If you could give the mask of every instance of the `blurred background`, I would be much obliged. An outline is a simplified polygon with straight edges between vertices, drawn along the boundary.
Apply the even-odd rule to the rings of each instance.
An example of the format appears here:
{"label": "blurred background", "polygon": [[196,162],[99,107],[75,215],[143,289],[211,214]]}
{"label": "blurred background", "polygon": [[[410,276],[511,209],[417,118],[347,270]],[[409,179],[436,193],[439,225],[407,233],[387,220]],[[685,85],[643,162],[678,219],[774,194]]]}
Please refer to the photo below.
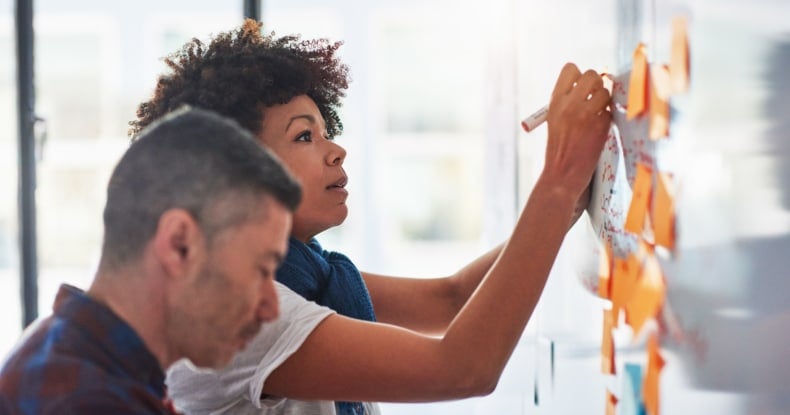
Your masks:
{"label": "blurred background", "polygon": [[[787,276],[790,227],[790,141],[788,135],[790,80],[790,6],[786,0],[752,0],[747,8],[741,1],[579,0],[544,2],[529,0],[450,1],[446,0],[263,0],[260,9],[265,31],[345,41],[339,53],[350,67],[353,81],[341,113],[346,132],[337,140],[346,148],[350,215],[344,225],[318,236],[324,247],[346,253],[363,270],[392,275],[431,277],[447,275],[505,239],[542,166],[546,126],[526,136],[517,126],[520,119],[547,103],[558,71],[567,60],[586,68],[618,73],[628,68],[635,43],[647,42],[651,61],[668,63],[670,18],[681,14],[689,17],[692,73],[691,91],[679,104],[675,138],[689,143],[675,162],[684,185],[679,214],[681,256],[664,265],[678,312],[694,324],[711,327],[708,361],[699,363],[684,348],[667,346],[667,366],[662,377],[662,411],[674,414],[778,414],[790,407],[787,396],[790,319]],[[161,59],[193,37],[202,38],[240,25],[247,1],[193,0],[111,2],[96,0],[39,0],[33,5],[36,138],[35,233],[38,275],[35,312],[48,316],[57,287],[63,282],[87,289],[97,265],[102,233],[101,215],[106,185],[112,168],[128,144],[127,130],[137,105],[152,93],[157,75],[166,69]],[[600,374],[601,309],[607,306],[578,283],[578,253],[589,244],[589,223],[584,216],[570,233],[556,263],[543,298],[495,393],[488,397],[432,404],[384,404],[383,414],[604,414],[606,389],[624,394],[625,379]],[[14,0],[0,0],[0,356],[5,356],[19,336],[25,322],[20,282],[20,165]],[[618,364],[644,361],[643,346],[618,338]],[[720,362],[748,362],[754,373]],[[621,405],[619,414],[639,413]],[[754,350],[738,339],[754,339]]]}

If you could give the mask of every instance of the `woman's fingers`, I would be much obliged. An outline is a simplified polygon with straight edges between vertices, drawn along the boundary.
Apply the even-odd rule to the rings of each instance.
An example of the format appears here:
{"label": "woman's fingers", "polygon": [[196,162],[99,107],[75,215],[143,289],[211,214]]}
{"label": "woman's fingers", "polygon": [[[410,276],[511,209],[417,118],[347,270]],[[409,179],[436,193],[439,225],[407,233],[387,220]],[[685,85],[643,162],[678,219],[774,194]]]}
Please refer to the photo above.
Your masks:
{"label": "woman's fingers", "polygon": [[577,81],[577,84],[573,93],[578,95],[579,97],[584,98],[594,91],[603,88],[603,81],[601,77],[598,73],[593,70],[588,70],[583,74],[581,75]]}
{"label": "woman's fingers", "polygon": [[557,96],[567,94],[573,90],[575,84],[581,75],[581,73],[575,64],[571,63],[566,63],[562,69],[560,74],[557,79],[552,95],[552,101],[554,101]]}
{"label": "woman's fingers", "polygon": [[594,91],[591,95],[588,100],[590,105],[594,108],[599,108],[599,111],[604,110],[609,103],[610,99],[610,94],[606,89],[602,88]]}

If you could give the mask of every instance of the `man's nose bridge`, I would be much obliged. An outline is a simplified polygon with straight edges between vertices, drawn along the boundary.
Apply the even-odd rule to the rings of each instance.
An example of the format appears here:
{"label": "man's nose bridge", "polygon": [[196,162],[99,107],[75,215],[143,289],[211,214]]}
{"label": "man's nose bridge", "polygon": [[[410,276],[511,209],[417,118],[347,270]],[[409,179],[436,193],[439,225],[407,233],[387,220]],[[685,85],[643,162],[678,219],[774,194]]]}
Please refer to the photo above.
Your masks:
{"label": "man's nose bridge", "polygon": [[262,289],[262,296],[258,308],[259,317],[265,321],[273,320],[279,316],[279,297],[273,281],[265,283]]}

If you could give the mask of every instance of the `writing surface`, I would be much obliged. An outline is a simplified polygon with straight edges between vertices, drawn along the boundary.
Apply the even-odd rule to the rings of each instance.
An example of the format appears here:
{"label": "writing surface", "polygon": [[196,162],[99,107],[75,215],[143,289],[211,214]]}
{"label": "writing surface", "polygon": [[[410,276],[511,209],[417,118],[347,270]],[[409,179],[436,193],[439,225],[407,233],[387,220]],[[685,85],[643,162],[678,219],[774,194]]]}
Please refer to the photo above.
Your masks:
{"label": "writing surface", "polygon": [[[715,413],[719,414],[784,413],[790,402],[790,372],[780,363],[790,359],[790,259],[790,133],[790,37],[785,16],[790,15],[790,3],[758,0],[754,8],[726,0],[719,2],[615,2],[622,20],[615,20],[618,60],[602,70],[614,74],[614,123],[595,174],[591,208],[569,236],[570,254],[559,259],[558,270],[572,269],[573,288],[563,280],[564,293],[546,292],[561,297],[565,308],[554,307],[541,320],[541,332],[549,336],[562,331],[579,350],[587,346],[584,337],[565,333],[584,330],[585,323],[600,328],[600,313],[584,313],[580,291],[609,310],[614,280],[603,278],[599,260],[610,245],[613,258],[625,258],[638,247],[637,238],[623,228],[632,197],[637,162],[654,169],[653,190],[645,225],[645,241],[655,245],[655,254],[665,280],[665,301],[661,304],[658,324],[643,323],[643,330],[661,330],[660,347],[664,365],[660,375],[661,388],[656,402],[662,413]],[[667,70],[661,85],[667,86],[664,133],[650,137],[650,120],[648,111],[627,121],[627,93],[634,48],[640,41],[646,45],[647,64]],[[623,322],[614,331],[617,364],[645,363],[647,338],[635,336]],[[676,48],[674,21],[679,16],[686,18],[685,46]],[[601,375],[601,337],[594,342],[594,368],[605,382],[623,375]],[[588,42],[576,49],[568,48],[567,61],[592,53]],[[561,380],[554,399],[573,399],[574,389],[563,389]],[[607,394],[599,387],[600,404],[590,404],[591,413],[601,413]],[[543,26],[538,30],[524,29],[531,37],[559,32]],[[590,31],[587,25],[583,36],[608,36]],[[585,384],[599,386],[595,379],[588,377]],[[619,396],[618,411],[624,407],[624,396]],[[655,301],[646,315],[654,313]],[[604,56],[610,50],[597,48]]]}

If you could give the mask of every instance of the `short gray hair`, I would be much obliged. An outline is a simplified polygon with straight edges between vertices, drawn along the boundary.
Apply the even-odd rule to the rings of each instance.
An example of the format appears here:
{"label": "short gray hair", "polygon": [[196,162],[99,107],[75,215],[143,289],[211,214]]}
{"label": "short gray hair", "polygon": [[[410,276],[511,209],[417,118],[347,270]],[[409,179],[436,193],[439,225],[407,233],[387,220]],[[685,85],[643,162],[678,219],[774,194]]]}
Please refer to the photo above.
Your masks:
{"label": "short gray hair", "polygon": [[[138,134],[115,168],[109,182],[104,217],[105,230],[102,255],[103,265],[120,265],[139,257],[148,241],[153,237],[161,214],[172,208],[183,208],[193,216],[210,238],[215,232],[244,220],[254,214],[260,214],[260,205],[253,203],[226,203],[237,198],[248,202],[250,198],[271,197],[293,212],[301,201],[301,187],[276,157],[257,143],[253,136],[233,121],[206,110],[183,108],[164,117]],[[211,209],[220,205],[222,209]]]}

